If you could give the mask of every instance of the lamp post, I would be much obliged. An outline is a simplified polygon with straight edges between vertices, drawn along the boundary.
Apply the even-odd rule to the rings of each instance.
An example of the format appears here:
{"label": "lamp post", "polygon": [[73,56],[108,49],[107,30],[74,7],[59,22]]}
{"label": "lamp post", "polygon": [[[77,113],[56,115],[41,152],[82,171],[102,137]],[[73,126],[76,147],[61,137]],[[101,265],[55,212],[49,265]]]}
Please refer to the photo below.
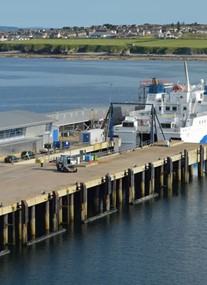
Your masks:
{"label": "lamp post", "polygon": [[109,99],[109,103],[113,102],[112,101],[112,97],[111,99],[112,93],[112,83],[110,83],[110,90],[109,97],[110,95]]}
{"label": "lamp post", "polygon": [[60,87],[56,90],[58,91],[57,94],[58,92],[57,97],[58,97],[57,100],[57,119],[59,119],[60,105],[60,97],[62,89]]}

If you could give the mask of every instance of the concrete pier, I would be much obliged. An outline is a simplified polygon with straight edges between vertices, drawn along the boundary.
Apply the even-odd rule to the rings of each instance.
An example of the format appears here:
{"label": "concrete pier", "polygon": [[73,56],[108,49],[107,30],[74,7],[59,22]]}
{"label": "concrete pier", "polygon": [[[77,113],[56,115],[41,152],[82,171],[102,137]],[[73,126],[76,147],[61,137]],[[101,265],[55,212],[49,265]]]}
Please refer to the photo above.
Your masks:
{"label": "concrete pier", "polygon": [[70,225],[77,223],[87,223],[111,214],[116,212],[123,203],[127,203],[132,205],[143,202],[149,199],[153,199],[158,196],[172,195],[174,184],[179,183],[188,183],[189,179],[193,179],[193,164],[198,166],[197,175],[202,178],[206,174],[207,147],[203,145],[178,142],[172,142],[170,147],[163,147],[162,143],[158,143],[150,146],[125,152],[106,156],[93,163],[89,164],[79,165],[77,173],[66,173],[58,172],[53,163],[46,163],[42,169],[36,162],[26,164],[4,165],[0,168],[0,242],[0,252],[5,253],[11,246],[18,245],[28,245],[63,232],[64,227]]}

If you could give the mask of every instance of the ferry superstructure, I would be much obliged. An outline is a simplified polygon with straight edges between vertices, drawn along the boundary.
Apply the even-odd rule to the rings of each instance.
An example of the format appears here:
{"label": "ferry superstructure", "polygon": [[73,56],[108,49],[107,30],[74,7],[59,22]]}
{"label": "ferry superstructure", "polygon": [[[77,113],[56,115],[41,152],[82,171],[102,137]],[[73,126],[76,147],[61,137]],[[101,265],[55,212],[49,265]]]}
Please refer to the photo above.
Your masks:
{"label": "ferry superstructure", "polygon": [[181,140],[185,142],[193,142],[197,143],[202,142],[207,142],[207,102],[205,92],[206,87],[203,78],[196,84],[191,85],[189,79],[187,64],[188,63],[184,62],[185,75],[186,79],[186,83],[182,85],[163,82],[153,78],[151,82],[148,86],[148,91],[146,95],[146,99],[145,108],[141,110],[130,112],[128,116],[126,116],[122,124],[114,127],[114,134],[120,137],[123,143],[133,144],[134,146],[141,145],[146,142],[153,142],[157,140]]}

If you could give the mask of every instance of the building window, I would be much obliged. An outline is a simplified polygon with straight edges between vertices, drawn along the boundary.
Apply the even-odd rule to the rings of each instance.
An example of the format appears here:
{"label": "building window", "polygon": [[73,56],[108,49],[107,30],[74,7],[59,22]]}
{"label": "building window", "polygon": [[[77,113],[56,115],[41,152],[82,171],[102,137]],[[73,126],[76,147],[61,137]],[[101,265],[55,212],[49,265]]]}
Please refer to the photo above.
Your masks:
{"label": "building window", "polygon": [[0,138],[1,140],[6,139],[19,137],[24,136],[26,132],[26,128],[14,128],[16,129],[11,129],[0,131]]}
{"label": "building window", "polygon": [[166,106],[166,111],[170,111],[170,107],[168,106]]}
{"label": "building window", "polygon": [[46,123],[45,131],[47,132],[51,132],[52,127],[52,123],[48,123],[47,125]]}
{"label": "building window", "polygon": [[173,106],[172,109],[173,111],[177,111],[177,107],[175,106]]}

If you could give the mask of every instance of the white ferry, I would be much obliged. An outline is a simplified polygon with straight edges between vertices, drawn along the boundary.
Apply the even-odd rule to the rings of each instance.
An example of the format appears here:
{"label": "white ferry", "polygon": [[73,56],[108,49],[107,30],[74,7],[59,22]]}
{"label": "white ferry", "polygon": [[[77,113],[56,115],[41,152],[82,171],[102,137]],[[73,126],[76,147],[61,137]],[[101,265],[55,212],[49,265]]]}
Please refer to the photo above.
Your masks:
{"label": "white ferry", "polygon": [[184,63],[186,82],[184,85],[178,84],[173,85],[173,84],[169,82],[159,81],[154,78],[150,82],[142,83],[143,88],[148,88],[146,95],[146,103],[144,109],[130,112],[125,118],[121,125],[116,125],[114,128],[114,135],[121,137],[122,144],[130,144],[134,147],[137,146],[141,146],[146,143],[153,143],[160,140],[170,141],[171,140],[181,140],[185,142],[207,143],[207,97],[205,94],[205,90],[206,86],[202,78],[199,83],[191,85],[189,79],[188,71],[186,61]]}

